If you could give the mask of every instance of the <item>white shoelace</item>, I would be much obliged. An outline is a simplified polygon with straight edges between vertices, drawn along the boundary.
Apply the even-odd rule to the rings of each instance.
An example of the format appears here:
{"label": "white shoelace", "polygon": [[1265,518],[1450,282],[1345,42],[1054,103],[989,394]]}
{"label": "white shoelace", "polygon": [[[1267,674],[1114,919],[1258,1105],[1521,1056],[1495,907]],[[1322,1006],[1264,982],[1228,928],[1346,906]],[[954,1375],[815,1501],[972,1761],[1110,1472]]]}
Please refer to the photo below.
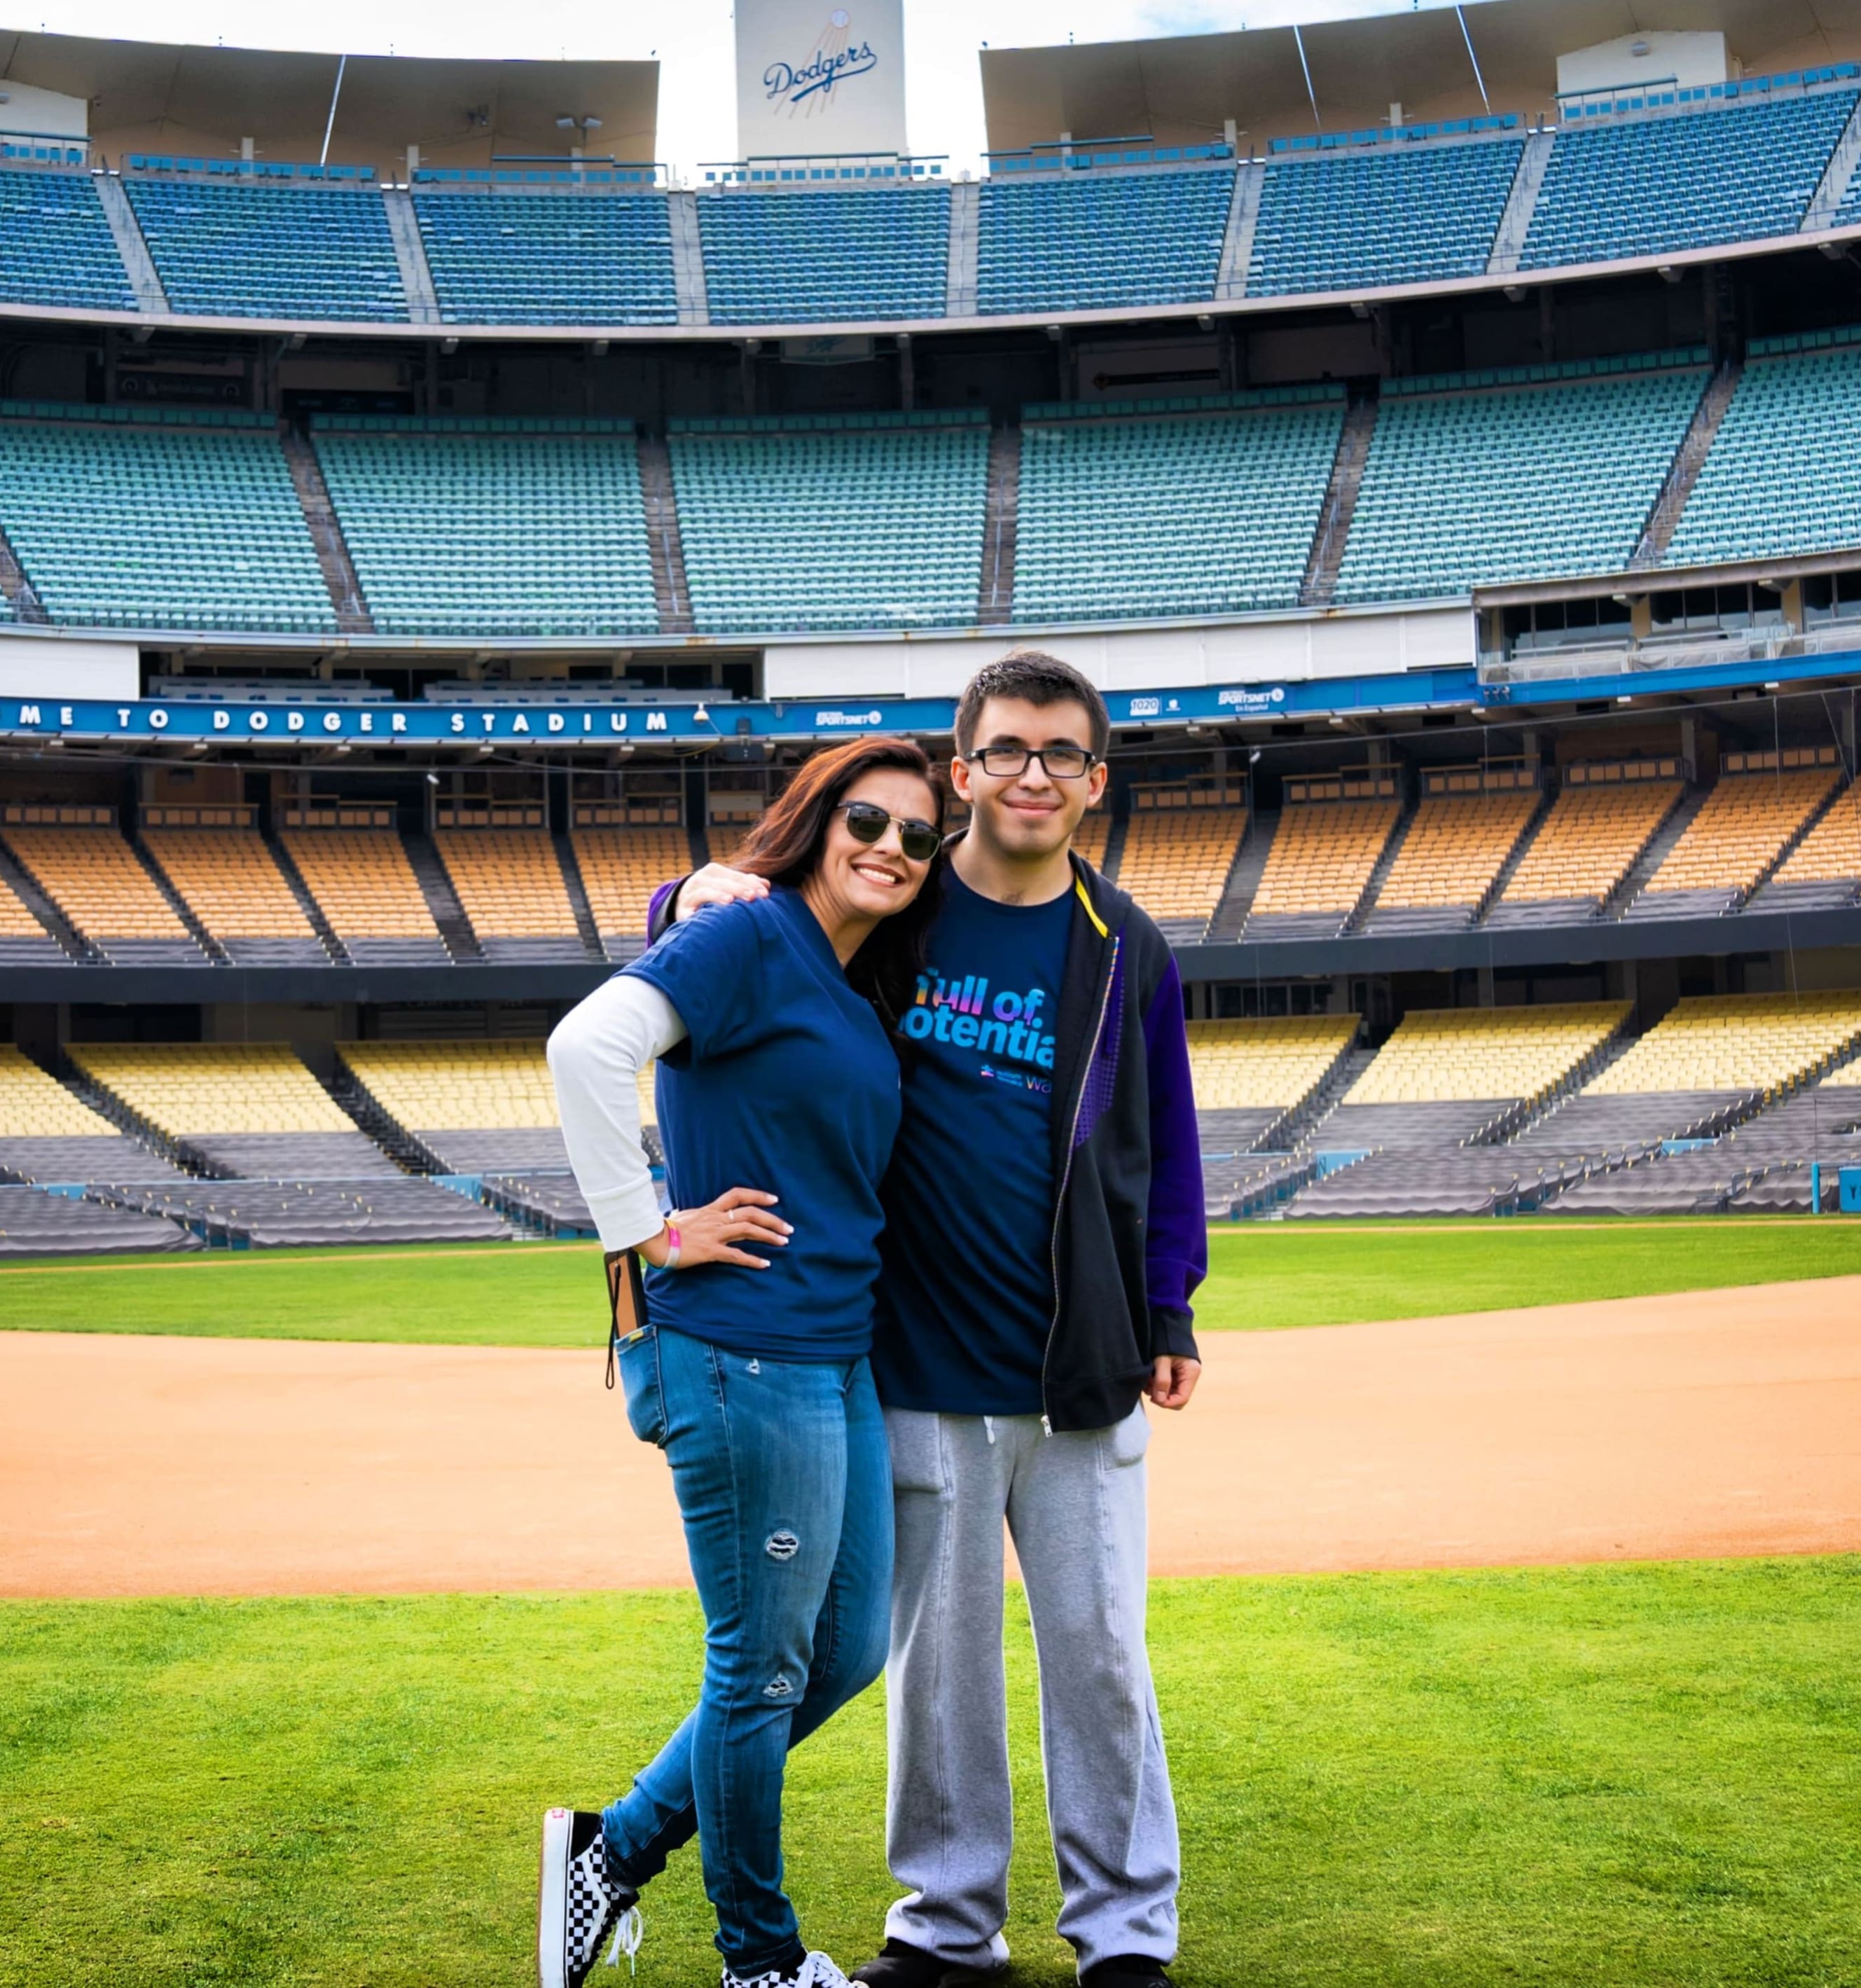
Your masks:
{"label": "white shoelace", "polygon": [[637,1956],[643,1939],[643,1920],[640,1908],[636,1905],[623,1913],[616,1923],[613,1941],[605,1960],[607,1966],[617,1969],[621,1956],[624,1953],[628,1961],[630,1974],[637,1974]]}
{"label": "white shoelace", "polygon": [[829,1956],[822,1952],[809,1952],[795,1978],[795,1988],[852,1988],[852,1984]]}

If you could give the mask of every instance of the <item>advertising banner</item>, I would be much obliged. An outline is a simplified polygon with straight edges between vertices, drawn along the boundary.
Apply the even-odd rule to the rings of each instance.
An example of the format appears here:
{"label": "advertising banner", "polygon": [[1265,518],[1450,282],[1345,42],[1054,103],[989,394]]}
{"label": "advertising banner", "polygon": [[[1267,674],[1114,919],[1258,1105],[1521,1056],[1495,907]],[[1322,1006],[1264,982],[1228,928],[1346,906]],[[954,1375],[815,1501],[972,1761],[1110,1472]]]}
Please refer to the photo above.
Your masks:
{"label": "advertising banner", "polygon": [[905,152],[907,149],[902,0],[738,0],[735,12],[740,158]]}

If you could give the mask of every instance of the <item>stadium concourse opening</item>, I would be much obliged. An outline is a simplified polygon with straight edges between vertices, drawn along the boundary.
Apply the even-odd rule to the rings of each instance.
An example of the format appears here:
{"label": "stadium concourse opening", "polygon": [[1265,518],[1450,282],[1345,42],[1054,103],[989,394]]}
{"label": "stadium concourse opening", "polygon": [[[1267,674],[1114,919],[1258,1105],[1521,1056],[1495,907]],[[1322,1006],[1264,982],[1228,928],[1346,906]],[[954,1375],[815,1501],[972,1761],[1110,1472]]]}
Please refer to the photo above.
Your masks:
{"label": "stadium concourse opening", "polygon": [[[1105,685],[1113,722],[1111,787],[1079,847],[1164,928],[1187,988],[1210,1219],[1838,1210],[1861,1201],[1861,8],[1824,7],[1813,46],[1744,8],[1693,8],[1686,33],[1623,39],[1614,7],[1497,0],[1368,22],[985,56],[990,150],[980,178],[903,156],[741,162],[695,178],[655,161],[652,65],[357,63],[333,106],[330,58],[19,36],[12,45],[0,177],[0,1253],[21,1254],[585,1234],[540,1050],[555,1018],[642,945],[654,884],[729,853],[808,753],[849,732],[898,731],[947,756],[955,695],[974,668],[1025,641],[1073,659]],[[567,102],[617,147],[598,160],[562,143]]]}

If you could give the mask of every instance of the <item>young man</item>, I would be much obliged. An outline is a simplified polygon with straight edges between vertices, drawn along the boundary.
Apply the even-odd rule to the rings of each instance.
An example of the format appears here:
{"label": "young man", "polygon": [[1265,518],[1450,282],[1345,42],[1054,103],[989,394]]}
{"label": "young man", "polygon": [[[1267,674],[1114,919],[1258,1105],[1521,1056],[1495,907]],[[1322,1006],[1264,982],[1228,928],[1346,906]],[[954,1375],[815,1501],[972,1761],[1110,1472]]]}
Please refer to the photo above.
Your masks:
{"label": "young man", "polygon": [[[956,841],[916,999],[897,1024],[905,1117],[884,1192],[887,1220],[873,1361],[892,1452],[897,1538],[889,1685],[888,1862],[907,1892],[890,1911],[883,1952],[854,1973],[869,1988],[947,1988],[1002,1969],[1012,1821],[1001,1643],[1003,1519],[1015,1542],[1037,1643],[1049,1817],[1064,1901],[1058,1929],[1075,1947],[1086,1988],[1158,1988],[1177,1948],[1177,1831],[1145,1641],[1147,1422],[1140,1397],[1172,1411],[1188,1403],[1200,1371],[1188,1303],[1206,1268],[1205,1223],[1180,977],[1151,920],[1070,850],[1073,833],[1106,784],[1109,716],[1094,686],[1051,656],[1021,651],[981,671],[958,704],[952,779],[972,821]],[[660,918],[762,891],[761,881],[711,865],[655,903]]]}

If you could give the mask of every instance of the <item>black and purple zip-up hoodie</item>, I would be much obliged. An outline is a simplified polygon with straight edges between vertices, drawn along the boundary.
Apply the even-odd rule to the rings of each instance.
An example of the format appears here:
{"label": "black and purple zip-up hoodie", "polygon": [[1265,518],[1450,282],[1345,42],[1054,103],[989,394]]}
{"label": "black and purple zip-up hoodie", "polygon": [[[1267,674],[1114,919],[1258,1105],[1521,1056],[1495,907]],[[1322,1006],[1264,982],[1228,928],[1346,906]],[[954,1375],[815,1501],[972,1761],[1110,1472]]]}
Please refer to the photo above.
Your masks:
{"label": "black and purple zip-up hoodie", "polygon": [[[1179,973],[1166,939],[1135,903],[1075,854],[1074,912],[1056,1014],[1057,1047],[1052,1124],[1055,1199],[1052,1239],[1055,1297],[1042,1371],[1043,1414],[1054,1432],[1107,1428],[1128,1416],[1160,1355],[1197,1356],[1190,1300],[1207,1272],[1207,1239],[1200,1153]],[[648,930],[656,938],[674,912],[674,884],[654,893]]]}

